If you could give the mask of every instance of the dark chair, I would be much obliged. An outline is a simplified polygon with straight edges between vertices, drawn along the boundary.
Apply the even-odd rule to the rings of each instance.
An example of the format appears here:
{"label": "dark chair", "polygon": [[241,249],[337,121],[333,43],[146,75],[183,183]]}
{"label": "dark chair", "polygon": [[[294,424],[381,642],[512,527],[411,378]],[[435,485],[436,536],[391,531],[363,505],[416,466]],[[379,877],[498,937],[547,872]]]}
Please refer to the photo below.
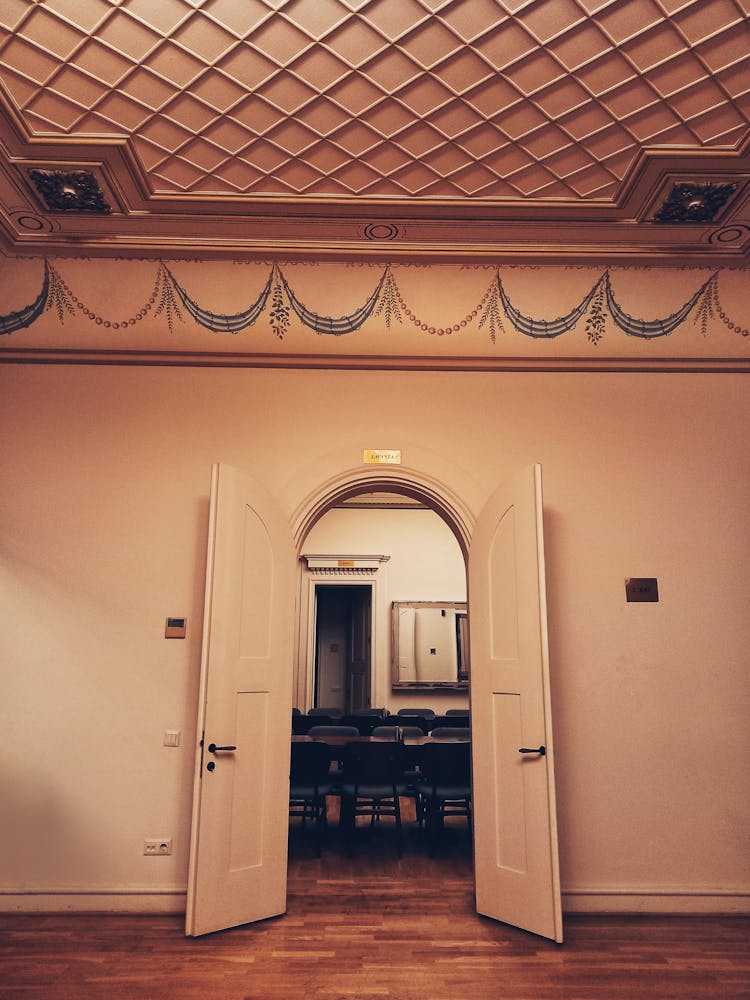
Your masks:
{"label": "dark chair", "polygon": [[299,715],[301,714],[301,710],[297,707],[292,707],[292,715]]}
{"label": "dark chair", "polygon": [[438,838],[443,830],[446,817],[465,816],[470,829],[471,821],[471,747],[469,743],[444,743],[436,742],[422,747],[421,762],[422,773],[419,790],[427,830],[430,856],[434,854]]}
{"label": "dark chair", "polygon": [[413,707],[406,707],[398,710],[397,713],[400,717],[401,715],[418,716],[427,719],[434,719],[436,714],[435,711],[429,708]]}
{"label": "dark chair", "polygon": [[340,708],[336,707],[323,707],[317,706],[311,709],[306,713],[310,717],[324,716],[331,719],[339,719],[344,715],[344,711]]}
{"label": "dark chair", "polygon": [[323,834],[327,823],[326,796],[332,792],[333,785],[329,770],[330,764],[329,748],[324,743],[313,743],[301,742],[292,744],[291,748],[289,814],[290,818],[299,817],[303,828],[308,819],[315,823],[317,855],[322,853]]}
{"label": "dark chair", "polygon": [[464,718],[468,720],[470,717],[470,710],[467,708],[455,709],[449,709],[445,711],[444,715],[447,717],[457,717]]}
{"label": "dark chair", "polygon": [[400,796],[407,793],[407,786],[404,776],[406,765],[405,749],[403,743],[395,741],[385,741],[352,743],[347,746],[343,758],[343,774],[341,784],[342,803],[341,807],[342,825],[346,831],[351,849],[353,849],[358,816],[370,817],[370,829],[380,822],[383,817],[394,817],[397,837],[399,858],[403,853]]}
{"label": "dark chair", "polygon": [[378,725],[373,728],[371,735],[380,738],[387,738],[396,740],[402,737],[407,737],[418,738],[424,736],[424,732],[420,726],[398,724],[388,724]]}
{"label": "dark chair", "polygon": [[415,715],[386,715],[382,720],[378,720],[378,725],[399,726],[403,727],[418,728],[423,735],[427,734],[430,730],[431,724],[430,720],[424,717]]}
{"label": "dark chair", "polygon": [[383,716],[379,714],[363,713],[353,713],[345,715],[341,720],[342,723],[353,726],[358,730],[359,735],[368,736],[372,733],[373,728],[381,723]]}
{"label": "dark chair", "polygon": [[430,737],[435,740],[448,739],[461,739],[465,740],[471,738],[471,731],[470,727],[451,726],[440,726],[432,729],[430,733]]}
{"label": "dark chair", "polygon": [[464,727],[470,726],[470,717],[466,715],[446,714],[434,717],[432,728],[453,726]]}
{"label": "dark chair", "polygon": [[324,724],[316,724],[312,726],[307,735],[313,737],[340,736],[355,737],[360,735],[358,730],[355,726],[344,724],[330,723]]}
{"label": "dark chair", "polygon": [[[307,734],[312,737],[325,739],[327,737],[358,737],[360,733],[356,727],[337,723],[314,725]],[[340,795],[340,784],[342,776],[342,766],[344,747],[333,748],[326,746],[329,757],[329,773],[332,784],[331,794]]]}
{"label": "dark chair", "polygon": [[[406,751],[403,776],[405,788],[403,796],[414,799],[416,816],[420,826],[422,825],[421,801],[418,792],[418,788],[421,777],[421,772],[418,766],[418,755],[415,756],[413,747],[407,747]],[[420,726],[396,724],[377,725],[372,732],[373,737],[395,740],[406,738],[420,738],[424,736],[424,732]],[[417,717],[407,717],[408,722]],[[400,717],[400,721],[404,722],[404,717]],[[399,717],[385,717],[389,718],[399,718]]]}
{"label": "dark chair", "polygon": [[325,716],[313,716],[292,714],[292,735],[307,735],[312,727],[317,725],[332,724],[333,720],[329,717]]}

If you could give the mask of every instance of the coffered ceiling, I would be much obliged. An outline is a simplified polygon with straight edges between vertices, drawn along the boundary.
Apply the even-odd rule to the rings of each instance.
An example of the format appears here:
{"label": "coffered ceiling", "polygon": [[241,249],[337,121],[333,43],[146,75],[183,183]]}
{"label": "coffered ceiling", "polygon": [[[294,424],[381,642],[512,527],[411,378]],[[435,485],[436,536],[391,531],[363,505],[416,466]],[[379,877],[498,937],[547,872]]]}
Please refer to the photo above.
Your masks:
{"label": "coffered ceiling", "polygon": [[157,0],[3,0],[0,10],[0,248],[7,254],[36,254],[491,261],[747,262],[750,246],[750,2],[744,0]]}

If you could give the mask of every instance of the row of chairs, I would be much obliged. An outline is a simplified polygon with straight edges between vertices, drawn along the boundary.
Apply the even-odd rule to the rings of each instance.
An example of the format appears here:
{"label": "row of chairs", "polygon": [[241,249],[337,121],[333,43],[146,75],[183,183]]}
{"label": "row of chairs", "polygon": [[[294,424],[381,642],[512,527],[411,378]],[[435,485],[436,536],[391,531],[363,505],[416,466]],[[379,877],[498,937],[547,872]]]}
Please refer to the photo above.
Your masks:
{"label": "row of chairs", "polygon": [[300,817],[304,825],[308,820],[314,823],[318,855],[322,850],[323,837],[327,826],[327,796],[338,795],[341,799],[341,824],[349,844],[353,847],[358,816],[369,817],[372,828],[385,816],[394,817],[399,857],[404,849],[400,799],[406,796],[415,799],[418,824],[426,830],[430,854],[434,854],[438,838],[446,817],[457,815],[471,819],[470,744],[434,742],[420,748],[419,765],[415,768],[402,743],[393,740],[386,742],[359,742],[346,745],[341,755],[340,770],[331,770],[330,749],[325,743],[303,742],[292,744],[290,784],[290,817]]}
{"label": "row of chairs", "polygon": [[[292,711],[292,734],[297,735],[307,735],[313,727],[324,725],[341,725],[354,727],[360,735],[371,735],[376,727],[385,726],[393,726],[417,728],[424,734],[433,733],[434,729],[455,728],[470,728],[470,716],[468,710],[451,710],[439,716],[431,710],[421,710],[403,709],[394,714],[390,714],[384,709],[371,709],[349,714],[335,708],[316,708],[303,715],[298,709]],[[429,712],[429,715],[420,713]]]}
{"label": "row of chairs", "polygon": [[[440,715],[451,717],[466,717],[471,713],[468,708],[447,709],[445,713],[436,713],[434,709],[423,707],[407,707],[398,709],[395,713],[390,712],[384,707],[361,709],[354,713],[359,716],[383,717],[394,714],[400,716],[413,716],[425,719],[429,721],[434,719]],[[345,714],[343,709],[336,707],[315,707],[308,710],[307,715],[322,715],[336,717],[340,717]],[[300,709],[293,709],[293,713],[299,713]]]}
{"label": "row of chairs", "polygon": [[395,722],[391,721],[392,717],[386,717],[385,724],[379,724],[365,729],[360,725],[348,722],[345,717],[341,723],[318,723],[310,727],[303,735],[314,737],[324,737],[329,736],[342,737],[371,736],[391,740],[399,740],[403,738],[419,738],[428,735],[432,739],[443,739],[470,738],[471,730],[469,726],[452,725],[448,726],[437,726],[428,733],[420,726],[405,724],[401,721]]}

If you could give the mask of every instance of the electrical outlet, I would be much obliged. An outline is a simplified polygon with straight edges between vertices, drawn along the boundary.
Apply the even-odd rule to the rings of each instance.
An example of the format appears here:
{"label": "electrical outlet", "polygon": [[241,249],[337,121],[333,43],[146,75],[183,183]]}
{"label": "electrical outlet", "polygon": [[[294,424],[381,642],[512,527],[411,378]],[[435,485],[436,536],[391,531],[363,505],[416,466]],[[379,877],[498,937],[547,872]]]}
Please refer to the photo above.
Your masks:
{"label": "electrical outlet", "polygon": [[145,838],[143,846],[143,854],[149,856],[167,856],[172,854],[172,838]]}

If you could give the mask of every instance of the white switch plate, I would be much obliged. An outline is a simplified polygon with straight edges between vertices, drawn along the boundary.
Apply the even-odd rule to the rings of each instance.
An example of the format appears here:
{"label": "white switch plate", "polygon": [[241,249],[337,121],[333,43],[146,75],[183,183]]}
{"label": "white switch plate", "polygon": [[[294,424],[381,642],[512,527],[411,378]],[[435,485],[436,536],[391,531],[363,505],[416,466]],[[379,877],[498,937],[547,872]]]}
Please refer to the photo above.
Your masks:
{"label": "white switch plate", "polygon": [[164,740],[163,745],[166,747],[179,747],[180,743],[180,731],[168,730],[164,734]]}

